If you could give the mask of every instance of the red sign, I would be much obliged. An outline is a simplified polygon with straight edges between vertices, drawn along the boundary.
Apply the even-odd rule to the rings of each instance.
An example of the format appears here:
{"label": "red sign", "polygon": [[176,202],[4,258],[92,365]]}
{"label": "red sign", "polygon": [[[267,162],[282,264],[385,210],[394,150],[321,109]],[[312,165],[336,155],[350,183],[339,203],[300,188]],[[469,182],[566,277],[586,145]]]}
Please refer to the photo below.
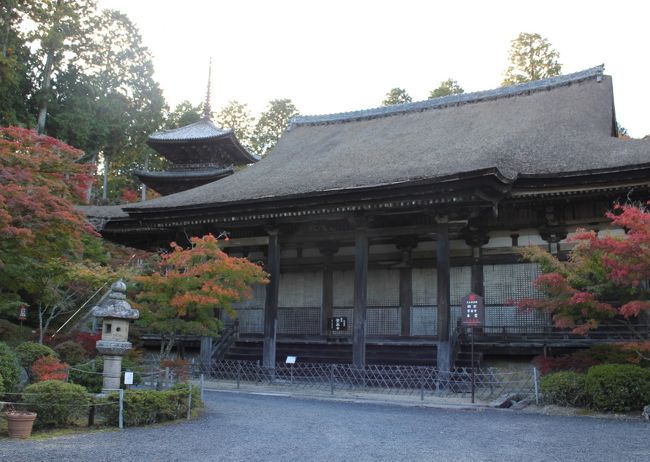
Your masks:
{"label": "red sign", "polygon": [[469,293],[462,301],[462,306],[461,321],[463,325],[473,327],[480,327],[484,325],[485,315],[483,297],[473,293]]}

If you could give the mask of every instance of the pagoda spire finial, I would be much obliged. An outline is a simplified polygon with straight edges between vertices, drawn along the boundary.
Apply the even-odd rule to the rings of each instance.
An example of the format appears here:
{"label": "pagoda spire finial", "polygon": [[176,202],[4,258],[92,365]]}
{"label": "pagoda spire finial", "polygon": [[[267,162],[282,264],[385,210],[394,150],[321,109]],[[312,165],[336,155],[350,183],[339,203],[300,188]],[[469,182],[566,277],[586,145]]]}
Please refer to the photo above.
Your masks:
{"label": "pagoda spire finial", "polygon": [[211,94],[211,58],[210,56],[209,65],[208,80],[207,85],[206,98],[204,106],[203,117],[207,119],[211,119],[211,108],[210,104]]}

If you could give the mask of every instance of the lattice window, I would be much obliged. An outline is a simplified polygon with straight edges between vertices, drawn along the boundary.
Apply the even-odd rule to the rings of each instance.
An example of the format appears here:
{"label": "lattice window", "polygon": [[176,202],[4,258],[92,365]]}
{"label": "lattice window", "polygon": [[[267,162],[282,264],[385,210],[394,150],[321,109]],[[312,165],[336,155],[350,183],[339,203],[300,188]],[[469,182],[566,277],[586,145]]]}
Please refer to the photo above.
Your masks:
{"label": "lattice window", "polygon": [[436,300],[437,294],[437,274],[435,268],[412,268],[412,281],[413,305],[420,306],[434,305],[438,302]]}
{"label": "lattice window", "polygon": [[432,336],[437,335],[437,308],[434,306],[412,306],[410,314],[410,335],[415,336]]}
{"label": "lattice window", "polygon": [[534,279],[542,273],[536,263],[523,263],[521,264],[493,265],[484,265],[484,272],[485,296],[485,303],[495,305],[506,305],[512,300],[536,298],[542,298],[542,294],[534,287]]}
{"label": "lattice window", "polygon": [[366,331],[367,335],[399,335],[401,327],[400,318],[400,309],[396,307],[368,307],[366,314]]}
{"label": "lattice window", "polygon": [[252,298],[233,304],[236,309],[243,308],[263,308],[265,304],[266,285],[254,285],[252,288]]}
{"label": "lattice window", "polygon": [[333,271],[333,304],[336,306],[353,306],[354,275],[354,271]]}
{"label": "lattice window", "polygon": [[550,326],[550,318],[548,314],[533,310],[523,310],[510,306],[491,306],[486,308],[486,327],[484,330],[486,334],[500,334],[505,328],[508,333],[544,333],[546,326]]}
{"label": "lattice window", "polygon": [[237,309],[237,313],[239,321],[239,329],[240,333],[263,333],[263,308],[249,309],[247,308]]}
{"label": "lattice window", "polygon": [[[412,271],[413,304],[417,306],[437,305],[437,272],[435,268],[414,268]],[[460,305],[461,299],[471,291],[471,267],[467,266],[461,267],[450,267],[450,301],[451,305]]]}
{"label": "lattice window", "polygon": [[399,296],[400,274],[399,270],[395,269],[377,269],[368,271],[367,296],[367,305],[372,306],[395,307],[399,306]]}
{"label": "lattice window", "polygon": [[280,307],[310,307],[321,306],[322,296],[322,272],[302,272],[298,273],[282,273],[280,277],[279,291],[278,295],[279,299],[278,302]]}
{"label": "lattice window", "polygon": [[278,308],[278,334],[307,335],[316,335],[320,334],[321,319],[320,316],[320,307],[294,307],[290,308]]}
{"label": "lattice window", "polygon": [[467,266],[461,267],[450,267],[450,305],[460,305],[462,298],[468,295],[471,291],[471,267]]}

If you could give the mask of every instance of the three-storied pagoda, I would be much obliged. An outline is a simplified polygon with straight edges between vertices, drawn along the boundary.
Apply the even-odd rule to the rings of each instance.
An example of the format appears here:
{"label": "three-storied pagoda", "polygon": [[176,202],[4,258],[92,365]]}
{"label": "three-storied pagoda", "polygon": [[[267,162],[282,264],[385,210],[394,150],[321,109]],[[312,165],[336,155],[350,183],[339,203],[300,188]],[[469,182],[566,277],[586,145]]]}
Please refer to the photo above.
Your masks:
{"label": "three-storied pagoda", "polygon": [[157,172],[151,171],[137,171],[133,173],[148,187],[163,195],[167,195],[197,187],[223,178],[233,174],[235,166],[241,166],[257,162],[258,158],[246,150],[236,137],[233,130],[218,127],[211,121],[210,94],[210,71],[208,79],[208,88],[202,118],[197,122],[174,129],[160,131],[149,136],[147,144],[170,162],[170,170]]}

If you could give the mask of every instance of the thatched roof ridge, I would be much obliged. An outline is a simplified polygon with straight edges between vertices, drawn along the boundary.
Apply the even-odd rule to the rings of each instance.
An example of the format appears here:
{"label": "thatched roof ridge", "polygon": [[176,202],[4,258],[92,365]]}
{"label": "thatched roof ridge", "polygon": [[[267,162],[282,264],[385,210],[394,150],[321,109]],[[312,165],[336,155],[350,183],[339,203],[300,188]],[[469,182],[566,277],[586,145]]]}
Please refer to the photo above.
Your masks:
{"label": "thatched roof ridge", "polygon": [[388,113],[378,110],[362,111],[354,116],[340,115],[295,119],[291,129],[284,134],[271,154],[259,162],[224,179],[176,194],[128,206],[127,211],[209,206],[311,196],[426,181],[433,182],[455,175],[492,169],[506,181],[515,181],[519,176],[550,175],[557,173],[623,170],[647,163],[650,158],[650,141],[616,139],[612,84],[611,77],[602,75],[602,66],[578,73],[517,86],[442,99],[404,105]]}
{"label": "thatched roof ridge", "polygon": [[298,116],[290,119],[290,127],[305,125],[314,125],[352,121],[397,115],[411,112],[445,108],[458,105],[488,101],[494,99],[526,94],[572,84],[589,79],[601,79],[604,71],[604,64],[589,69],[565,75],[482,91],[445,96],[416,102],[397,104],[362,110],[331,114]]}

